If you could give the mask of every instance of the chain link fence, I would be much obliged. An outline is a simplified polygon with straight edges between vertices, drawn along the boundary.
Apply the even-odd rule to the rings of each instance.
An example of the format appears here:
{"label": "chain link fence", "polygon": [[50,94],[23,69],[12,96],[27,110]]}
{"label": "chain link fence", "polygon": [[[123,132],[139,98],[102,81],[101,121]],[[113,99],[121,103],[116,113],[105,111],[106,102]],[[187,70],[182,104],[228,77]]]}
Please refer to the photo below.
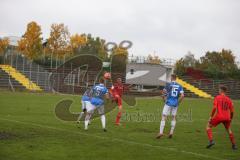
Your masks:
{"label": "chain link fence", "polygon": [[[0,68],[0,87],[9,89],[13,91],[18,90],[25,90],[28,88],[32,88],[33,84],[35,84],[41,88],[45,92],[55,92],[73,94],[80,94],[84,92],[87,87],[95,84],[98,78],[98,72],[89,71],[85,68],[80,67],[76,68],[72,67],[65,67],[59,72],[57,69],[59,65],[64,63],[56,63],[56,66],[43,66],[29,60],[20,54],[16,52],[12,52],[11,54],[6,54],[4,58],[4,64],[12,66],[16,72],[19,72],[26,77],[29,81],[23,85],[20,81],[13,78],[12,74],[16,74],[12,70],[8,70],[7,72]],[[126,77],[121,73],[115,73],[111,76]],[[106,85],[109,87],[112,85],[108,82]],[[125,81],[125,78],[122,79]]]}
{"label": "chain link fence", "polygon": [[[81,94],[88,86],[92,86],[96,81],[96,75],[99,73],[87,71],[86,69],[78,68],[71,68],[73,67],[66,68],[61,72],[56,72],[57,66],[62,64],[62,62],[53,63],[57,65],[55,66],[43,66],[29,60],[20,54],[15,51],[9,52],[4,55],[6,56],[1,58],[4,63],[13,67],[19,72],[29,79],[28,84],[25,83],[25,86],[20,82],[12,77],[9,70],[7,74],[3,69],[0,69],[0,88],[5,88],[13,91],[18,90],[25,90],[32,87],[34,83],[40,87],[44,92],[56,92],[74,94]],[[186,81],[199,88],[214,96],[218,93],[218,87],[221,85],[226,85],[230,91],[228,93],[233,99],[240,98],[240,81],[232,80],[215,80],[203,79],[199,80],[189,79],[189,77],[181,77]],[[130,63],[144,63],[147,58],[141,57],[133,57],[133,56],[127,60]],[[137,85],[132,91],[134,94],[141,95],[158,95],[159,93],[157,90],[156,94],[152,92],[140,92]],[[121,73],[114,73],[116,77],[126,77]],[[172,65],[175,62],[166,60],[165,66],[166,64]],[[105,84],[110,87],[112,83]],[[125,81],[125,78],[122,79]]]}

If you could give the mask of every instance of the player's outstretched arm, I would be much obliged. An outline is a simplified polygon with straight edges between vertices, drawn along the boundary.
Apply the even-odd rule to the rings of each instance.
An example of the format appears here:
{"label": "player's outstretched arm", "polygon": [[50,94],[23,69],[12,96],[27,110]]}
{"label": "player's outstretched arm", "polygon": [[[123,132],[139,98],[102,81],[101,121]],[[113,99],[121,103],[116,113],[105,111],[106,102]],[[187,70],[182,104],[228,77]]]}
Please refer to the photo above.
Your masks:
{"label": "player's outstretched arm", "polygon": [[167,97],[166,96],[162,96],[164,102],[166,102]]}
{"label": "player's outstretched arm", "polygon": [[232,121],[234,114],[233,106],[230,110],[230,117]]}
{"label": "player's outstretched arm", "polygon": [[232,101],[230,103],[230,108],[229,106],[230,110],[230,117],[232,121],[234,114],[234,107]]}
{"label": "player's outstretched arm", "polygon": [[209,121],[214,117],[217,109],[217,108],[214,104],[214,106],[210,115],[210,117]]}
{"label": "player's outstretched arm", "polygon": [[167,96],[166,97],[167,93],[166,89],[162,89],[164,90],[160,91],[161,96],[164,102],[166,102]]}
{"label": "player's outstretched arm", "polygon": [[181,93],[179,99],[179,104],[183,101],[184,97],[184,93]]}
{"label": "player's outstretched arm", "polygon": [[211,112],[210,116],[210,120],[214,117],[217,109],[217,104],[218,106],[217,102],[218,103],[217,99],[215,97],[213,104],[212,112]]}
{"label": "player's outstretched arm", "polygon": [[232,121],[234,114],[234,112],[231,112],[230,116],[232,117],[230,117]]}

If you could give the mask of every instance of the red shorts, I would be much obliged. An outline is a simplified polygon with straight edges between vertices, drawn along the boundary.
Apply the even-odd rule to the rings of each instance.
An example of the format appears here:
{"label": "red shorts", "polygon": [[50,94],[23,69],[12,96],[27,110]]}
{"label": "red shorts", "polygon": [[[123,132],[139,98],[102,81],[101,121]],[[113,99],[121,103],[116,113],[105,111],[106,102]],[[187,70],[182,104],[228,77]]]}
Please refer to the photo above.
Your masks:
{"label": "red shorts", "polygon": [[212,121],[208,122],[213,126],[215,127],[221,123],[223,124],[226,129],[230,128],[231,122],[231,120],[223,120],[219,118],[216,117],[210,120]]}
{"label": "red shorts", "polygon": [[122,105],[122,101],[121,96],[118,95],[118,94],[114,94],[112,95],[114,100],[114,102],[115,100],[119,107],[120,106]]}

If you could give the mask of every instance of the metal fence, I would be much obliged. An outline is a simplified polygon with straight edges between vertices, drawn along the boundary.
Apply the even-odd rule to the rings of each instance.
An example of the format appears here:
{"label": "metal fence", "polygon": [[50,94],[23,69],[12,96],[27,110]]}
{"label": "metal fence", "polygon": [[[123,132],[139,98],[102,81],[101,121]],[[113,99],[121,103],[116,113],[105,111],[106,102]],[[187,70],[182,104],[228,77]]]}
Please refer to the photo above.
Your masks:
{"label": "metal fence", "polygon": [[[86,70],[79,68],[65,68],[62,73],[56,72],[56,67],[44,67],[35,63],[31,61],[19,54],[13,52],[13,53],[9,54],[9,53],[5,55],[4,59],[4,63],[13,66],[17,71],[21,73],[30,80],[28,86],[32,86],[35,82],[43,91],[48,92],[58,92],[74,94],[78,94],[83,92],[86,88],[86,87],[94,84],[96,80],[96,73],[92,72],[87,72]],[[198,80],[188,79],[185,76],[185,80],[199,88],[213,95],[217,95],[219,85],[223,84],[229,87],[230,93],[233,97],[240,98],[240,81],[228,80]],[[26,88],[19,82],[10,76],[12,73],[7,73],[0,69],[0,87],[3,88],[9,89],[13,91],[18,90],[26,90]],[[132,58],[129,58],[129,62],[133,61],[135,63],[144,63],[145,57],[135,57],[134,59],[132,55]],[[171,60],[164,64],[172,64],[173,62]],[[119,73],[114,73],[118,76],[125,76]]]}
{"label": "metal fence", "polygon": [[[151,63],[148,57],[146,56],[135,56],[131,55],[133,56],[128,56],[128,62],[131,63]],[[164,66],[174,66],[176,62],[176,60],[169,58],[160,58],[160,60],[159,64],[163,65]]]}
{"label": "metal fence", "polygon": [[[73,94],[79,94],[83,92],[87,87],[95,84],[96,83],[98,72],[88,71],[80,67],[76,68],[69,67],[69,68],[65,67],[61,72],[57,71],[57,67],[47,66],[42,66],[37,64],[32,61],[30,61],[22,55],[15,53],[7,54],[4,59],[4,64],[10,65],[27,78],[29,79],[29,84],[22,85],[21,82],[17,81],[16,79],[12,78],[10,71],[7,73],[0,68],[0,88],[7,88],[13,90],[11,91],[20,90],[25,90],[33,85],[33,82],[40,87],[43,91],[48,92],[57,92]],[[123,77],[123,75],[119,73],[116,73],[111,76],[117,75]],[[105,85],[111,85],[109,83]]]}
{"label": "metal fence", "polygon": [[188,76],[183,76],[181,78],[193,85],[212,95],[212,96],[216,96],[218,94],[219,90],[219,86],[223,85],[227,87],[228,89],[227,93],[231,98],[235,99],[239,99],[240,97],[240,81],[238,80],[221,80],[203,79],[194,79]]}
{"label": "metal fence", "polygon": [[90,86],[94,85],[96,81],[95,74],[90,72],[84,74],[82,73],[87,71],[79,70],[75,70],[77,69],[64,73],[60,73],[44,71],[45,72],[30,70],[32,71],[25,71],[18,69],[17,73],[18,71],[19,72],[27,78],[30,79],[28,83],[21,84],[21,81],[14,79],[11,75],[16,73],[11,73],[11,71],[5,72],[4,70],[0,69],[0,88],[3,88],[8,89],[13,91],[20,90],[27,90],[27,88],[32,88],[34,83],[40,87],[44,92],[56,92],[74,94],[80,94],[89,86]]}

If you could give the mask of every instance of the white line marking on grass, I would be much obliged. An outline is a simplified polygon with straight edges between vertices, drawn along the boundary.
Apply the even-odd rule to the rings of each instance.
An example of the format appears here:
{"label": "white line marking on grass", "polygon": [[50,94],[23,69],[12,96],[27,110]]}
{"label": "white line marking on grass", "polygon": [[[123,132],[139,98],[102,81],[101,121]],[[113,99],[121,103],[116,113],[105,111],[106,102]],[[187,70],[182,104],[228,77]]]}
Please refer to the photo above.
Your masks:
{"label": "white line marking on grass", "polygon": [[206,158],[210,159],[219,160],[228,160],[222,158],[209,156],[204,154],[187,151],[178,149],[165,147],[157,146],[145,143],[141,143],[133,141],[116,138],[111,138],[99,136],[94,135],[90,134],[83,133],[81,132],[71,131],[64,129],[54,127],[45,125],[38,124],[36,123],[26,122],[15,120],[8,119],[2,118],[0,118],[0,120],[6,121],[13,122],[17,123],[30,125],[44,128],[49,129],[61,131],[82,135],[92,137],[99,139],[102,139],[111,141],[115,141],[129,144],[143,146],[147,147],[156,148],[169,151],[173,151],[178,153],[182,153],[195,156],[198,157]]}
{"label": "white line marking on grass", "polygon": [[[190,121],[184,121],[186,120],[182,121],[181,120],[176,122],[180,123],[187,123],[200,122],[205,121],[207,124],[208,120],[209,119],[193,119]],[[128,123],[160,123],[160,119],[159,121],[124,121],[124,120],[121,122]],[[236,121],[231,122],[233,123],[231,124],[240,125],[240,123],[239,122],[235,120]],[[99,118],[98,116],[97,118]]]}

